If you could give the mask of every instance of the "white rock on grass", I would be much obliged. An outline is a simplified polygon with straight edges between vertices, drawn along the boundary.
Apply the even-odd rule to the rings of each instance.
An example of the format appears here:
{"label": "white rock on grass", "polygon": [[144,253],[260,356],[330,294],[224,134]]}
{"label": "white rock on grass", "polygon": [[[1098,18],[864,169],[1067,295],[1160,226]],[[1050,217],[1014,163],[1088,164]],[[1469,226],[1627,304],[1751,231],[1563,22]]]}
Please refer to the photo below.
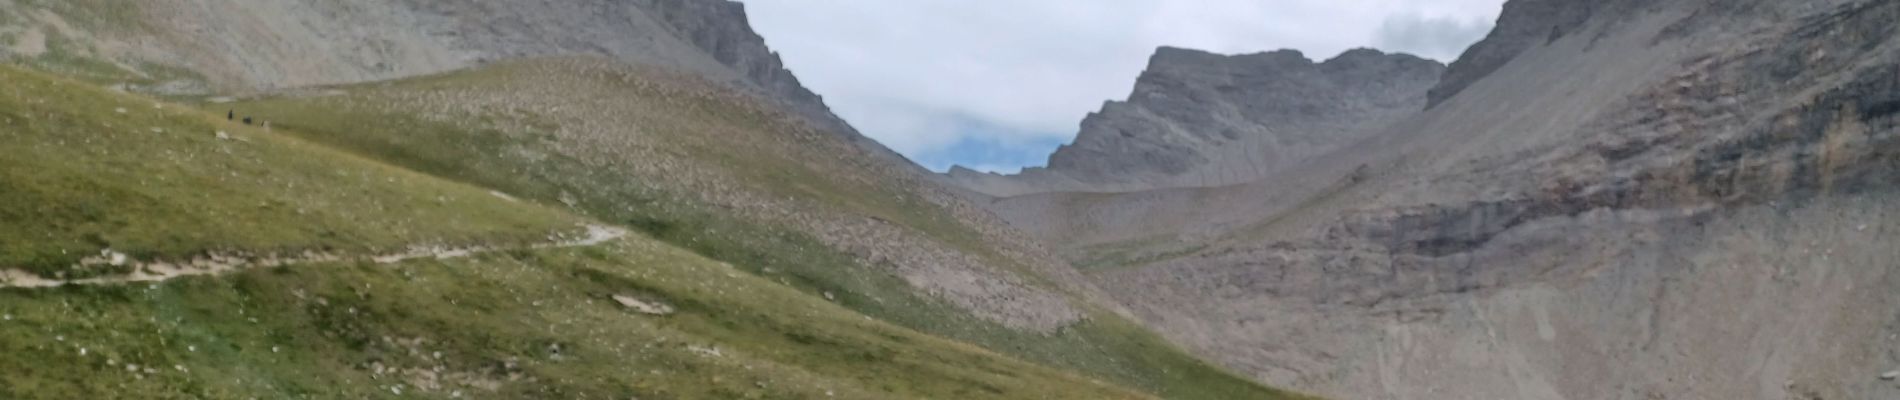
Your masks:
{"label": "white rock on grass", "polygon": [[1889,381],[1893,380],[1900,379],[1900,370],[1893,370],[1884,373],[1880,375],[1880,379]]}
{"label": "white rock on grass", "polygon": [[110,249],[106,249],[101,251],[107,263],[113,266],[123,266],[127,264],[128,260],[128,256],[122,253]]}
{"label": "white rock on grass", "polygon": [[637,312],[654,315],[667,315],[671,314],[675,311],[673,307],[662,303],[645,301],[630,296],[620,295],[613,295],[612,299],[618,303]]}
{"label": "white rock on grass", "polygon": [[723,357],[723,352],[716,347],[705,347],[690,345],[686,347],[688,351],[699,354],[703,356],[716,358]]}
{"label": "white rock on grass", "polygon": [[229,140],[231,139],[230,135],[226,132],[222,131],[217,131],[215,135],[217,139],[222,140]]}

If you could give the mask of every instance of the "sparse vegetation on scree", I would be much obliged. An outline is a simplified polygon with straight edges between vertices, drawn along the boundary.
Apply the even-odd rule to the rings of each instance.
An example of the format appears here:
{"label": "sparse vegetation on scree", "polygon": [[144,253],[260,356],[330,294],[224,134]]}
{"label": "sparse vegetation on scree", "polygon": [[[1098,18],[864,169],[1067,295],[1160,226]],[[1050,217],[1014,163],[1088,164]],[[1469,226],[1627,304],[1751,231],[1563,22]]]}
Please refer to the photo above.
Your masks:
{"label": "sparse vegetation on scree", "polygon": [[[1051,366],[1074,370],[1173,399],[1294,398],[1291,394],[1269,389],[1197,360],[1131,322],[1107,312],[1093,312],[1090,319],[1049,335],[1015,330],[982,319],[918,291],[898,277],[788,227],[755,221],[655,181],[666,177],[631,176],[621,168],[598,168],[560,152],[554,133],[573,121],[558,121],[520,109],[473,110],[401,100],[426,96],[432,89],[494,85],[517,78],[527,66],[507,65],[385,84],[346,86],[320,95],[298,95],[242,101],[235,105],[264,117],[308,139],[447,178],[495,188],[531,201],[573,205],[575,210],[602,220],[624,223],[655,238],[819,297],[831,293],[839,304],[878,319]],[[742,166],[741,183],[773,195],[818,200],[816,207],[835,207],[900,223],[961,247],[982,247],[946,217],[930,212],[936,207],[911,196],[881,194],[893,189],[827,176],[777,154],[764,154],[757,144],[720,144],[707,141],[739,140],[724,128],[783,135],[752,112],[729,104],[693,98],[669,98],[664,102],[648,100],[624,107],[629,112],[664,113],[692,119],[692,124],[640,127],[674,145],[656,152],[699,162],[706,168]],[[607,96],[620,99],[661,96],[634,88]],[[456,108],[453,120],[424,117],[439,107]],[[659,162],[651,159],[631,159],[624,162]],[[603,87],[626,84],[602,82]]]}

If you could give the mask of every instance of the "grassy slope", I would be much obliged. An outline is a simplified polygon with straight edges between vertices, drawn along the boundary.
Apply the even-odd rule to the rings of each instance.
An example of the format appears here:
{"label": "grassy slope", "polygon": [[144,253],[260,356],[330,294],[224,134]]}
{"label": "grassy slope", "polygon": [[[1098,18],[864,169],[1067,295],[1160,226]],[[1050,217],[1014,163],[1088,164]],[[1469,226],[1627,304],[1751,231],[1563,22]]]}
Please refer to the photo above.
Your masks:
{"label": "grassy slope", "polygon": [[[1104,312],[1052,336],[1016,331],[974,317],[913,290],[901,280],[789,228],[751,221],[697,201],[692,193],[674,193],[626,175],[560,156],[551,142],[556,123],[541,121],[531,129],[512,131],[499,124],[482,124],[483,114],[466,115],[457,125],[419,118],[420,106],[383,99],[375,94],[422,90],[459,85],[488,85],[514,77],[503,67],[395,83],[352,87],[348,96],[266,99],[238,104],[243,109],[297,130],[311,140],[353,150],[394,163],[548,202],[571,200],[583,212],[600,219],[627,223],[670,243],[810,293],[834,292],[845,307],[900,325],[967,342],[1051,366],[1066,368],[1175,399],[1290,398],[1294,396],[1257,385],[1193,358],[1132,323]],[[657,123],[642,130],[670,134],[677,151],[712,166],[739,166],[754,189],[777,195],[816,200],[821,207],[835,207],[896,222],[928,233],[942,241],[965,247],[980,247],[970,233],[913,196],[891,195],[888,188],[832,179],[808,166],[745,143],[704,143],[708,140],[745,141],[730,132],[782,134],[752,111],[731,109],[731,104],[644,91],[642,85],[629,85],[616,94],[622,98],[667,97],[653,112],[684,117],[680,125]]]}
{"label": "grassy slope", "polygon": [[[182,106],[164,107],[152,100],[106,93],[81,84],[15,69],[0,70],[0,140],[0,226],[0,268],[22,268],[48,275],[84,275],[102,271],[69,271],[79,259],[109,248],[142,259],[179,259],[219,250],[289,253],[320,249],[360,253],[391,250],[416,243],[509,243],[541,241],[556,230],[574,230],[582,220],[550,209],[509,203],[472,186],[450,183],[302,141],[268,134]],[[216,138],[219,131],[229,132],[229,139]]]}
{"label": "grassy slope", "polygon": [[[870,319],[697,255],[640,237],[600,247],[506,252],[459,260],[407,262],[393,267],[365,264],[306,265],[142,285],[0,290],[0,372],[0,398],[450,398],[458,391],[471,398],[1139,398],[1137,394]],[[285,137],[223,124],[214,117],[35,73],[1,67],[0,137],[9,157],[0,160],[6,228],[0,257],[29,260],[66,245],[78,253],[108,246],[163,256],[210,249],[257,250],[316,245],[345,249],[397,245],[403,240],[448,237],[544,237],[547,227],[570,227],[580,219],[530,203],[510,203],[470,186],[400,170]],[[630,313],[609,299],[616,294],[671,303],[679,313],[662,317]],[[240,140],[216,140],[215,129],[225,129]]]}
{"label": "grassy slope", "polygon": [[[459,391],[472,398],[868,398],[1136,398],[1140,395],[857,316],[850,311],[688,253],[638,238],[597,248],[526,251],[457,260],[413,262],[393,267],[366,265],[303,266],[253,271],[227,277],[186,279],[160,285],[0,291],[0,371],[0,397],[19,398],[449,398]],[[632,313],[610,300],[610,295],[632,295],[677,306],[678,313],[664,317]]]}

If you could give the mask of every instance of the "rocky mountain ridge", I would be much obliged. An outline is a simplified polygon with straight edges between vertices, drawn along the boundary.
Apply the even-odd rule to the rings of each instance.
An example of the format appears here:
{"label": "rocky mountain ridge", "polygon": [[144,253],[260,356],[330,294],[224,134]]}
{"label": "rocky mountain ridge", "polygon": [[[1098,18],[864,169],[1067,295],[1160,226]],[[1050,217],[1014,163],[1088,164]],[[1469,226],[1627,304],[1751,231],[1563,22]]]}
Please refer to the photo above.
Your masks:
{"label": "rocky mountain ridge", "polygon": [[[443,1],[158,0],[149,2],[0,0],[0,42],[10,63],[0,73],[33,78],[4,92],[7,134],[78,156],[22,158],[0,180],[34,191],[0,191],[10,218],[52,227],[0,234],[39,252],[0,249],[0,259],[27,260],[39,282],[140,276],[133,269],[202,254],[307,254],[278,258],[282,267],[91,291],[8,292],[54,304],[111,307],[135,323],[169,308],[111,292],[250,285],[260,275],[290,271],[340,279],[359,271],[362,284],[295,278],[377,300],[393,311],[364,326],[357,307],[326,330],[287,329],[324,338],[297,343],[350,344],[318,352],[325,362],[278,363],[276,352],[232,351],[173,365],[173,371],[288,366],[234,381],[243,388],[199,385],[222,377],[182,374],[131,388],[118,379],[72,379],[119,371],[89,362],[60,362],[61,370],[6,374],[6,379],[45,385],[0,385],[0,397],[43,398],[232,397],[360,396],[364,393],[493,397],[820,398],[1122,398],[1306,398],[1258,384],[1196,358],[1135,323],[1129,313],[1050,253],[831,116],[747,27],[740,3],[718,0]],[[455,207],[469,197],[639,232],[595,248],[519,248],[483,255],[412,228],[382,229],[388,222],[462,230],[472,219],[428,213]],[[467,261],[412,260],[456,277],[400,279],[431,284],[426,292],[387,283],[396,270],[310,269],[336,246],[384,255],[384,246],[431,246],[433,239]],[[15,305],[34,309],[33,325],[3,324],[6,347],[36,336],[111,331],[67,308]],[[463,189],[469,196],[394,191],[405,203],[364,189],[403,184],[296,157],[320,153]],[[74,358],[126,349],[171,360],[199,350],[157,337],[117,334],[76,349],[35,347]],[[415,380],[389,380],[391,358],[357,338],[395,337],[406,343],[466,343],[460,355],[424,357],[409,344]],[[255,296],[202,317],[168,324],[216,341],[258,332],[235,318]],[[250,191],[334,194],[348,198],[319,208],[242,196]],[[197,229],[167,222],[181,214],[147,207],[154,199],[217,218],[181,217],[223,225]],[[626,319],[623,297],[672,307],[669,315]],[[504,266],[495,285],[470,280],[468,264]],[[266,158],[237,150],[280,141],[298,152]],[[373,375],[388,383],[374,386],[305,384],[307,378],[368,382]],[[294,321],[307,315],[295,307],[248,321]],[[14,351],[0,363],[19,365],[46,354]],[[1087,379],[1097,384],[1056,391],[1047,382]],[[601,305],[609,313],[573,314],[571,305]],[[166,176],[172,164],[191,167],[189,180]],[[174,125],[147,125],[141,117],[174,115]],[[839,350],[817,358],[792,353],[821,347]],[[122,138],[162,141],[169,147],[138,147]],[[308,300],[305,291],[284,289],[269,295]],[[481,329],[463,322],[489,323],[502,320],[511,329]],[[529,214],[486,210],[479,217],[521,217]],[[436,380],[444,370],[459,374],[448,388]],[[292,241],[292,245],[229,240],[224,237]],[[684,323],[713,329],[666,333]],[[314,185],[294,178],[305,173],[325,179]],[[111,177],[103,185],[67,176]],[[207,324],[231,329],[204,335]]]}
{"label": "rocky mountain ridge", "polygon": [[167,0],[138,2],[128,7],[89,1],[47,3],[23,0],[0,0],[0,33],[14,39],[0,45],[0,56],[98,76],[100,81],[143,92],[189,96],[387,80],[463,69],[502,60],[565,55],[603,55],[625,62],[683,71],[751,91],[805,117],[818,128],[843,134],[861,146],[896,161],[903,158],[861,135],[830,111],[820,96],[805,88],[750,26],[742,3],[729,1],[675,0],[525,2],[489,0],[454,2],[412,0],[394,2],[355,0],[315,3],[287,0]]}
{"label": "rocky mountain ridge", "polygon": [[1880,377],[1900,365],[1893,309],[1900,270],[1892,264],[1893,196],[1900,192],[1900,120],[1895,120],[1900,34],[1889,22],[1900,17],[1900,1],[1787,2],[1732,0],[1574,2],[1513,0],[1493,33],[1447,70],[1427,109],[1363,140],[1259,181],[1223,187],[1165,189],[1123,194],[1053,193],[1005,198],[987,204],[1007,220],[1061,246],[1106,289],[1159,330],[1262,380],[1343,398],[1499,398],[1532,399],[1663,398],[1814,399],[1892,397],[1898,389]]}
{"label": "rocky mountain ridge", "polygon": [[1007,176],[954,168],[948,175],[953,183],[990,196],[1006,197],[1056,191],[1123,192],[1172,187],[1208,187],[1252,181],[1354,141],[1424,107],[1426,91],[1437,83],[1443,64],[1405,54],[1387,54],[1373,49],[1355,49],[1319,63],[1294,50],[1228,56],[1188,49],[1164,47],[1157,50],[1126,101],[1112,101],[1083,120],[1076,141],[1053,152],[1048,167],[1027,169],[1020,174]]}

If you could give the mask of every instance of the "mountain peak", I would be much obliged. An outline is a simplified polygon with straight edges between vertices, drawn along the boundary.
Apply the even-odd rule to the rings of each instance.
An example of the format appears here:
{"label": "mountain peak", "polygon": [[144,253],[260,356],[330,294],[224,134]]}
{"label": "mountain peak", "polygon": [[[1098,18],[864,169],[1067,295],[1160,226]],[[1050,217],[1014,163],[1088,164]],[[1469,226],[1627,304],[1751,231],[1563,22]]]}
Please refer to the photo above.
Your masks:
{"label": "mountain peak", "polygon": [[953,174],[951,180],[977,191],[1001,197],[1048,191],[1123,191],[1170,187],[1205,186],[1238,183],[1296,163],[1317,151],[1349,142],[1399,116],[1422,109],[1425,91],[1436,83],[1444,65],[1414,56],[1366,48],[1352,49],[1322,63],[1309,58],[1301,51],[1291,49],[1228,55],[1201,50],[1166,46],[1158,48],[1126,101],[1110,101],[1084,119],[1075,142],[1058,148],[1050,157],[1047,169],[1012,175],[973,176]]}

